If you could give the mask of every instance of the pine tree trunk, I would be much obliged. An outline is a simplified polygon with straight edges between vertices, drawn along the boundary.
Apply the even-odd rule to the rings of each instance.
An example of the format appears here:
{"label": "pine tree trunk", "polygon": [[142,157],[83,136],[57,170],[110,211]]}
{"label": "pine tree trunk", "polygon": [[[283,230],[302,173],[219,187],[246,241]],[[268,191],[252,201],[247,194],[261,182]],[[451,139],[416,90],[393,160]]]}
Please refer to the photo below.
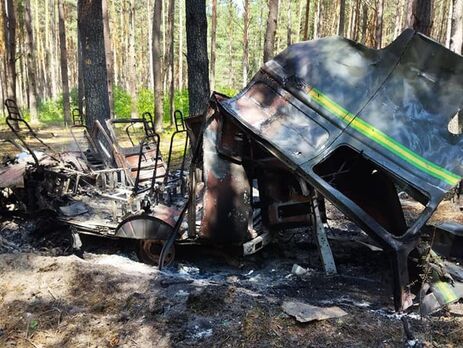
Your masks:
{"label": "pine tree trunk", "polygon": [[14,4],[14,0],[5,0],[4,8],[3,8],[5,12],[3,16],[4,26],[4,39],[6,51],[6,62],[7,84],[6,93],[7,97],[16,100],[16,67],[15,63],[16,59],[16,20]]}
{"label": "pine tree trunk", "polygon": [[[452,0],[451,26],[450,29],[450,37],[449,48],[453,51],[459,54],[463,53],[462,52],[463,38],[463,0]],[[463,111],[459,111],[457,120],[458,124],[458,132],[459,134],[463,133]]]}
{"label": "pine tree trunk", "polygon": [[452,14],[450,34],[450,41],[449,48],[453,51],[459,54],[463,53],[462,52],[463,36],[463,0],[452,0]]}
{"label": "pine tree trunk", "polygon": [[268,3],[269,11],[264,42],[264,48],[263,57],[264,63],[271,59],[273,56],[275,37],[277,25],[278,13],[278,0],[269,0]]}
{"label": "pine tree trunk", "polygon": [[109,20],[109,14],[107,0],[102,0],[103,19],[104,33],[104,37],[105,55],[108,78],[107,81],[110,110],[111,117],[114,117],[113,113],[114,107],[113,89],[114,77],[114,68],[112,51],[111,46],[111,40]]}
{"label": "pine tree trunk", "polygon": [[297,40],[299,43],[302,39],[302,35],[303,31],[302,24],[304,6],[304,2],[303,0],[299,0],[298,18],[297,25]]}
{"label": "pine tree trunk", "polygon": [[186,8],[187,48],[188,78],[189,104],[189,111],[191,116],[204,115],[206,114],[210,92],[209,86],[208,65],[207,42],[207,30],[206,7],[205,0],[188,0],[188,4]]}
{"label": "pine tree trunk", "polygon": [[148,88],[151,89],[155,88],[154,87],[153,64],[153,59],[152,38],[152,28],[153,30],[152,20],[153,18],[151,14],[152,12],[151,4],[151,0],[148,0],[147,4],[148,30],[148,44],[149,66],[149,83]]}
{"label": "pine tree trunk", "polygon": [[25,0],[24,3],[25,26],[26,30],[27,56],[28,83],[29,94],[28,96],[31,119],[32,123],[38,123],[37,106],[37,96],[36,73],[36,66],[34,57],[35,55],[34,39],[33,34],[32,24],[31,7],[30,0]]}
{"label": "pine tree trunk", "polygon": [[412,14],[410,18],[411,23],[411,27],[413,27],[413,29],[422,33],[425,35],[430,36],[432,27],[432,18],[433,0],[414,0],[412,6]]}
{"label": "pine tree trunk", "polygon": [[85,95],[85,91],[83,75],[83,64],[82,49],[83,51],[82,45],[82,41],[79,30],[77,30],[77,41],[78,39],[77,46],[78,54],[77,54],[78,76],[78,108],[81,114],[85,115],[86,110],[83,108],[85,108],[84,101]]}
{"label": "pine tree trunk", "polygon": [[249,40],[248,36],[249,26],[249,9],[250,11],[249,4],[249,0],[244,0],[243,25],[243,84],[242,82],[243,87],[245,87],[248,81],[249,61]]}
{"label": "pine tree trunk", "polygon": [[291,45],[292,43],[292,21],[291,6],[291,2],[288,3],[287,12],[287,46]]}
{"label": "pine tree trunk", "polygon": [[216,54],[216,42],[217,20],[217,0],[212,0],[212,6],[211,25],[210,36],[211,34],[210,48],[211,52],[210,54],[211,58],[210,65],[210,78],[211,90],[214,90],[215,86],[215,76]]}
{"label": "pine tree trunk", "polygon": [[339,0],[340,7],[339,10],[339,15],[338,34],[340,36],[344,36],[345,34],[345,0]]}
{"label": "pine tree trunk", "polygon": [[314,15],[314,19],[313,36],[314,39],[318,39],[320,35],[319,28],[320,30],[321,12],[321,1],[323,0],[317,0],[317,4],[316,11]]}
{"label": "pine tree trunk", "polygon": [[[179,91],[183,91],[183,36],[184,30],[183,19],[184,11],[183,13],[184,5],[184,0],[180,0],[179,7],[179,35],[178,56],[178,87]],[[212,45],[211,47],[211,57],[212,55]]]}
{"label": "pine tree trunk", "polygon": [[82,44],[83,77],[85,88],[85,97],[87,124],[92,129],[96,120],[100,121],[103,127],[106,127],[105,120],[110,118],[109,100],[107,86],[107,72],[106,68],[104,43],[102,5],[101,0],[78,0],[78,28],[83,45]]}
{"label": "pine tree trunk", "polygon": [[368,6],[365,2],[362,7],[362,13],[363,11],[362,18],[362,38],[361,42],[364,46],[366,44],[367,38],[368,19]]}
{"label": "pine tree trunk", "polygon": [[158,131],[162,131],[163,113],[163,96],[162,75],[161,56],[162,58],[161,47],[161,35],[162,9],[162,0],[155,0],[154,6],[153,21],[153,28],[152,32],[153,42],[152,46],[153,48],[153,61],[154,83],[155,124]]}
{"label": "pine tree trunk", "polygon": [[376,48],[381,48],[382,46],[382,41],[383,21],[383,14],[384,0],[377,0],[376,3],[376,17],[375,36]]}
{"label": "pine tree trunk", "polygon": [[309,26],[310,10],[310,0],[307,0],[306,5],[305,19],[304,28],[303,40],[306,41],[308,40],[308,30]]}
{"label": "pine tree trunk", "polygon": [[360,23],[359,25],[360,19],[360,1],[358,0],[356,0],[355,5],[355,11],[353,25],[353,33],[352,37],[354,41],[358,41],[359,39],[359,29]]}
{"label": "pine tree trunk", "polygon": [[127,72],[129,79],[129,93],[131,97],[131,117],[136,119],[137,115],[137,101],[136,80],[137,76],[136,71],[135,43],[136,28],[135,21],[135,0],[130,0],[129,17],[129,58],[128,56],[129,69]]}
{"label": "pine tree trunk", "polygon": [[395,20],[394,35],[394,39],[398,37],[400,35],[402,28],[402,18],[403,0],[396,0],[396,15]]}
{"label": "pine tree trunk", "polygon": [[71,125],[70,99],[69,91],[68,70],[67,52],[66,39],[65,24],[64,11],[64,7],[63,0],[58,0],[59,14],[59,27],[60,49],[60,53],[61,75],[63,96],[63,100],[64,120],[65,125]]}
{"label": "pine tree trunk", "polygon": [[[228,87],[234,87],[234,71],[233,67],[234,63],[233,50],[233,35],[229,35],[227,40],[228,46],[228,52],[227,56],[228,60],[229,60],[227,65],[228,69],[228,84],[227,82]],[[227,33],[232,33],[233,29],[233,0],[229,0],[227,1],[228,5],[227,28]]]}
{"label": "pine tree trunk", "polygon": [[168,58],[167,60],[169,68],[169,103],[170,121],[171,127],[174,123],[174,113],[175,109],[174,102],[174,71],[174,35],[175,23],[174,19],[175,15],[175,0],[169,0],[168,17],[169,47]]}

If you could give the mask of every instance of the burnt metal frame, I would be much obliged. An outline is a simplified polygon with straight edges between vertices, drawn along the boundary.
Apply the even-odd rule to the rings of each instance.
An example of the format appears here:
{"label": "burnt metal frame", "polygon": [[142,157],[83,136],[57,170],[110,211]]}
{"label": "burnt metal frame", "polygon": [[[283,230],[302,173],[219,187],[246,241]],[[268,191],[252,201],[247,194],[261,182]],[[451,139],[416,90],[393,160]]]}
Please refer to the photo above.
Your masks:
{"label": "burnt metal frame", "polygon": [[182,157],[182,163],[180,169],[181,193],[184,194],[185,192],[185,181],[183,178],[183,174],[185,170],[185,162],[188,144],[188,137],[187,130],[185,126],[184,118],[183,113],[179,110],[175,110],[174,116],[176,131],[172,134],[170,142],[168,157],[166,169],[166,174],[164,180],[165,185],[171,182],[169,179],[169,175],[171,164],[173,146],[176,136],[180,134],[186,134],[185,138],[185,142]]}
{"label": "burnt metal frame", "polygon": [[39,161],[33,150],[29,146],[23,137],[20,135],[21,131],[14,126],[14,122],[15,123],[21,122],[27,127],[28,133],[43,145],[47,149],[52,153],[47,155],[54,159],[59,160],[53,156],[60,156],[48,145],[41,139],[38,136],[30,126],[28,122],[23,118],[17,105],[15,100],[7,98],[4,103],[7,108],[8,114],[6,118],[6,122],[9,127],[15,135],[21,142],[31,155],[33,158],[36,166],[39,166]]}

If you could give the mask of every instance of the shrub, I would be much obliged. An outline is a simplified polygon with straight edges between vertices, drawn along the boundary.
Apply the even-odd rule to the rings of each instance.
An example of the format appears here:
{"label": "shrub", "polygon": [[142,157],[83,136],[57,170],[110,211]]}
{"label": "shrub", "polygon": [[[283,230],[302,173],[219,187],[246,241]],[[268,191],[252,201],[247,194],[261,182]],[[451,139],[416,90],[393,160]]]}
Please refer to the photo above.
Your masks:
{"label": "shrub", "polygon": [[118,86],[114,86],[113,88],[114,108],[114,114],[115,114],[117,118],[130,118],[131,116],[131,98],[129,94],[122,87]]}

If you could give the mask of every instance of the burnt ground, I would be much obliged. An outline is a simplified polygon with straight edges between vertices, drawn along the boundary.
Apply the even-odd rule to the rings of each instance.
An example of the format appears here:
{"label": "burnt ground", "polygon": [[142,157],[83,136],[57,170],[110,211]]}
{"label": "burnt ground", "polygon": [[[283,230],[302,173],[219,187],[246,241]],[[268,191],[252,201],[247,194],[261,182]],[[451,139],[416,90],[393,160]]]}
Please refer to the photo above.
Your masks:
{"label": "burnt ground", "polygon": [[[384,254],[349,240],[359,230],[334,210],[330,215],[332,246],[338,268],[338,275],[329,277],[322,274],[317,250],[304,231],[283,234],[275,243],[254,256],[243,258],[234,251],[191,246],[178,247],[175,264],[161,272],[138,261],[131,245],[123,241],[116,242],[95,238],[84,238],[84,256],[80,258],[70,253],[68,234],[65,228],[44,223],[37,228],[37,221],[3,220],[0,230],[0,347],[160,347],[212,346],[227,347],[286,347],[290,346],[319,347],[409,347],[418,342],[430,347],[455,347],[463,345],[463,318],[446,309],[429,318],[420,318],[415,307],[409,315],[393,313],[389,267]],[[281,310],[281,303],[288,300],[296,300],[321,307],[337,305],[349,314],[341,318],[301,324]],[[404,333],[402,317],[407,320],[416,341],[408,340]],[[291,273],[294,263],[309,271],[301,278]],[[450,311],[457,312],[461,305],[454,305]]]}

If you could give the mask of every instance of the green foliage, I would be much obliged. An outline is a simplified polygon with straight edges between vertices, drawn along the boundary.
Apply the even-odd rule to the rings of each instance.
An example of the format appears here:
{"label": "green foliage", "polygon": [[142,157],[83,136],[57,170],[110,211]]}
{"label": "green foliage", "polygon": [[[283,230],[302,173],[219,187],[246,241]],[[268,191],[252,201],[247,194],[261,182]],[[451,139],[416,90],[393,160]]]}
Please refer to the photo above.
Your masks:
{"label": "green foliage", "polygon": [[[63,107],[63,98],[61,94],[57,99],[53,100],[49,99],[50,100],[44,100],[39,104],[38,109],[39,121],[44,122],[50,122],[63,121],[64,114]],[[22,115],[27,119],[26,114]]]}
{"label": "green foliage", "polygon": [[[174,96],[174,108],[175,110],[179,110],[183,113],[184,117],[187,117],[189,113],[189,103],[188,90],[184,89],[180,91],[175,91]],[[170,123],[169,112],[169,100],[168,95],[164,97],[163,109],[164,107],[163,114],[163,119],[164,123]]]}
{"label": "green foliage", "polygon": [[141,115],[145,112],[149,112],[153,115],[154,107],[154,95],[153,90],[146,88],[141,88],[137,96],[137,110],[139,114],[140,115]]}
{"label": "green foliage", "polygon": [[71,112],[73,108],[78,108],[78,89],[79,88],[75,87],[70,90],[70,94]]}
{"label": "green foliage", "polygon": [[125,91],[122,87],[118,86],[114,86],[113,88],[114,106],[114,114],[115,114],[117,118],[130,118],[131,116],[131,98],[127,91]]}
{"label": "green foliage", "polygon": [[231,87],[226,87],[218,86],[214,89],[216,89],[216,91],[230,97],[236,96],[235,95],[240,91]]}

